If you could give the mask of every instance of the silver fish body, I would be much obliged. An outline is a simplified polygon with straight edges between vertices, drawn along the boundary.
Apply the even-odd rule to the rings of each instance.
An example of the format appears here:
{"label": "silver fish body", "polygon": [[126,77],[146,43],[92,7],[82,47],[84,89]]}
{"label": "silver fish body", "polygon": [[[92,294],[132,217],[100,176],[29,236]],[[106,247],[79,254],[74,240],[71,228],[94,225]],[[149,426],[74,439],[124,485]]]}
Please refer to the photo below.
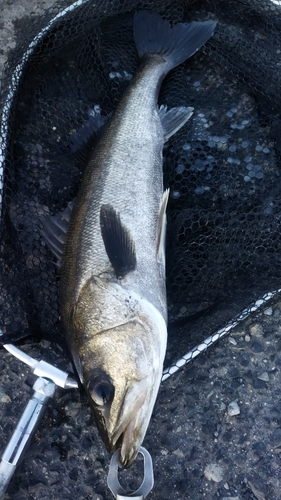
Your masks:
{"label": "silver fish body", "polygon": [[70,217],[62,259],[60,297],[63,328],[81,381],[88,393],[102,436],[111,452],[119,445],[123,467],[131,464],[145,436],[160,384],[166,347],[167,331],[167,313],[165,283],[165,258],[164,254],[165,214],[168,192],[163,193],[162,151],[164,142],[186,122],[192,112],[190,108],[179,108],[168,111],[164,108],[159,109],[157,103],[159,91],[163,79],[170,70],[195,52],[212,34],[215,26],[214,22],[182,24],[172,27],[158,15],[143,11],[136,14],[134,21],[135,42],[141,59],[140,67],[107,126],[86,167],[79,192]]}
{"label": "silver fish body", "polygon": [[[127,465],[136,454],[145,434],[156,398],[161,378],[167,338],[166,321],[167,317],[164,261],[157,253],[157,231],[163,188],[162,155],[164,136],[157,108],[155,85],[161,74],[160,69],[152,60],[150,65],[139,73],[123,98],[100,143],[95,150],[89,164],[86,169],[68,228],[61,271],[61,314],[64,327],[80,378],[90,394],[94,392],[95,381],[105,383],[109,380],[115,388],[106,404],[97,405],[93,396],[94,410],[108,437],[107,444],[113,451],[122,433],[122,462]],[[136,268],[118,280],[107,254],[101,233],[100,220],[101,206],[112,206],[135,244]]]}

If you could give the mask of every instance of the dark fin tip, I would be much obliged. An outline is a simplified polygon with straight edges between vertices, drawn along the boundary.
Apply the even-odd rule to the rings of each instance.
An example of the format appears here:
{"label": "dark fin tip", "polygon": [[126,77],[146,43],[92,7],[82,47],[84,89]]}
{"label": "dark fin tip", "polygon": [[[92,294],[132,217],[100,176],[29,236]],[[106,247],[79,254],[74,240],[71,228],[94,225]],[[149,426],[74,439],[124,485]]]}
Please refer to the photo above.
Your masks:
{"label": "dark fin tip", "polygon": [[136,268],[136,262],[135,245],[132,239],[129,231],[121,222],[119,214],[117,214],[112,205],[107,204],[101,206],[100,213],[100,220],[101,232],[106,252],[115,272],[117,278],[121,278]]}

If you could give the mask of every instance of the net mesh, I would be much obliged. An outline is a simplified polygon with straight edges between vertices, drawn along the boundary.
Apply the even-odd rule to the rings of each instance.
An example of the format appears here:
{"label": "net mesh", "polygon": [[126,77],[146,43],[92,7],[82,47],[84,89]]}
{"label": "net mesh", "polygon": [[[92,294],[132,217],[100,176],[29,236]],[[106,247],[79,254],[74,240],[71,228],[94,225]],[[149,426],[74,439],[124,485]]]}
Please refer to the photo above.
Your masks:
{"label": "net mesh", "polygon": [[202,1],[114,1],[107,2],[80,1],[69,8],[70,2],[59,2],[25,32],[25,37],[10,58],[2,84],[2,100],[1,161],[3,169],[0,288],[2,343],[14,341],[31,334],[47,337],[61,335],[58,298],[59,273],[40,232],[43,218],[62,210],[75,197],[82,173],[80,166],[71,150],[72,138],[94,113],[110,116],[139,64],[132,33],[134,11],[144,8],[153,9],[172,22],[215,19],[218,23],[214,36],[199,53],[169,74],[162,87],[158,103],[170,106],[194,106],[193,118],[164,146],[164,182],[171,192],[168,209],[167,258],[167,286],[169,317],[169,344],[166,362],[170,362],[234,318],[239,312],[269,291],[279,288],[281,278],[280,235],[281,198],[280,167],[281,138],[280,133],[280,83],[281,77],[280,46],[280,5],[269,0],[241,1],[208,0]]}

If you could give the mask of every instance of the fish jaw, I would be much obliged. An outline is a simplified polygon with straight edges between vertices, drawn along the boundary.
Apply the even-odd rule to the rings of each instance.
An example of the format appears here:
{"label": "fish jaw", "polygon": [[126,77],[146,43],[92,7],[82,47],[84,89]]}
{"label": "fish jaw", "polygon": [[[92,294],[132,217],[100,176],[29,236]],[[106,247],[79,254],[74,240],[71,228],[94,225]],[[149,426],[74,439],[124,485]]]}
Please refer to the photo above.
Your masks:
{"label": "fish jaw", "polygon": [[[89,395],[93,412],[102,438],[109,451],[113,452],[120,446],[120,456],[123,467],[129,467],[136,456],[144,438],[152,413],[162,376],[163,364],[166,349],[167,333],[166,323],[162,315],[150,302],[131,291],[124,290],[122,286],[117,284],[110,285],[111,294],[106,302],[111,310],[112,319],[112,309],[119,311],[123,305],[123,319],[121,312],[116,319],[116,324],[105,330],[98,332],[89,339],[90,335],[89,330],[87,336],[89,341],[81,343],[79,356],[83,375],[83,384]],[[108,381],[112,389],[111,398],[104,404],[97,404],[97,399],[93,395],[96,380]],[[87,328],[81,315],[87,308],[84,299],[83,304],[83,311],[76,310],[79,315],[79,322],[83,327],[84,333]],[[97,293],[95,303],[101,294]],[[89,299],[92,305],[93,296]],[[92,318],[89,325],[93,325]]]}
{"label": "fish jaw", "polygon": [[[134,403],[129,422],[122,434],[120,456],[120,460],[124,468],[125,467],[129,467],[137,455],[140,447],[144,439],[151,417],[162,376],[162,369],[159,378],[155,381],[155,385],[152,392],[150,402],[146,401],[145,396],[142,401],[140,398]],[[126,406],[129,406],[128,401]]]}
{"label": "fish jaw", "polygon": [[123,467],[129,467],[137,455],[140,447],[144,439],[151,417],[161,380],[162,372],[162,368],[153,377],[154,382],[148,377],[139,382],[131,381],[127,384],[127,390],[122,405],[121,413],[117,422],[108,420],[109,437],[113,451],[119,446],[121,447],[120,452],[120,460]]}

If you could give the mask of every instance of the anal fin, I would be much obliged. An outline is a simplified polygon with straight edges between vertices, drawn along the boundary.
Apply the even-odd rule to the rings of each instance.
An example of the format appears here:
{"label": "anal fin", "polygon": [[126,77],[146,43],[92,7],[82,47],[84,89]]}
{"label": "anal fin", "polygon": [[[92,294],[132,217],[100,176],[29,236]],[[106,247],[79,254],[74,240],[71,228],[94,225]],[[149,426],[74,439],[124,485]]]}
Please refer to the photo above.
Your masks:
{"label": "anal fin", "polygon": [[74,154],[80,165],[83,170],[90,158],[93,150],[102,134],[108,117],[103,116],[98,113],[94,113],[96,114],[91,115],[88,120],[84,122],[77,132],[71,136],[69,145],[71,150]]}
{"label": "anal fin", "polygon": [[159,109],[159,115],[164,131],[164,142],[168,141],[170,137],[183,127],[193,113],[194,108],[190,107],[177,107],[167,110],[167,106],[161,105]]}
{"label": "anal fin", "polygon": [[43,223],[43,230],[40,231],[46,243],[49,247],[53,254],[57,259],[57,265],[60,267],[63,251],[65,239],[69,221],[73,206],[74,200],[67,204],[67,208],[65,210],[53,216],[48,216],[44,218]]}
{"label": "anal fin", "polygon": [[158,216],[157,235],[156,244],[157,256],[160,263],[161,261],[164,267],[165,265],[165,250],[166,228],[166,211],[169,195],[170,190],[169,188],[164,191],[160,204],[159,217]]}
{"label": "anal fin", "polygon": [[115,272],[117,278],[121,278],[136,268],[136,261],[135,244],[128,229],[121,222],[120,216],[110,204],[101,205],[100,214],[100,222],[101,232],[106,252]]}

